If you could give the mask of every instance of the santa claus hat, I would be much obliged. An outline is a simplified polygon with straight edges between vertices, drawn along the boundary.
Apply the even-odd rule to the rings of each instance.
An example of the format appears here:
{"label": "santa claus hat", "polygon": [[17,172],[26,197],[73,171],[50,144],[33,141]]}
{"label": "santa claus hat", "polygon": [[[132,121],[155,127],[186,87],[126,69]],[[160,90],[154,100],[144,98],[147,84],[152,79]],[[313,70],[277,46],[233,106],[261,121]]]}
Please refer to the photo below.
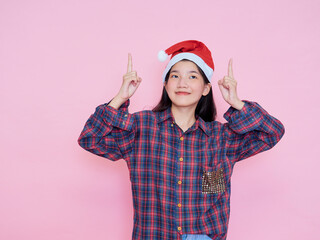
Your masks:
{"label": "santa claus hat", "polygon": [[167,59],[168,55],[172,55],[170,60],[167,65],[163,74],[163,83],[165,80],[166,75],[173,65],[178,62],[184,59],[190,60],[196,64],[203,71],[210,82],[211,82],[211,78],[214,70],[214,65],[210,50],[206,46],[206,45],[199,41],[193,40],[186,40],[188,41],[183,41],[176,44],[170,47],[164,51],[163,50],[159,51],[158,55],[158,59],[163,62]]}

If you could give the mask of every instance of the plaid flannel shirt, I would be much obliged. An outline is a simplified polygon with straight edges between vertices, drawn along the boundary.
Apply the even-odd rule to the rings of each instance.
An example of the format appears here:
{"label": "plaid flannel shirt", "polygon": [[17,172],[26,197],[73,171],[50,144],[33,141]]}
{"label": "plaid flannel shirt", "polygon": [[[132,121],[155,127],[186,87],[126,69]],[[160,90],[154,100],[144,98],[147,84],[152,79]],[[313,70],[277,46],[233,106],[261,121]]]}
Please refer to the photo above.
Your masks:
{"label": "plaid flannel shirt", "polygon": [[142,111],[131,114],[128,112],[129,100],[117,110],[105,104],[100,105],[87,121],[78,141],[81,147],[95,154],[114,161],[121,159],[125,160],[129,169],[132,186],[134,213],[134,226],[132,236],[132,240],[182,240],[181,234],[206,234],[211,238],[217,240],[226,240],[230,209],[230,183],[233,167],[236,162],[272,148],[282,137],[285,131],[283,124],[264,110],[258,103],[244,100],[244,107],[240,111],[232,107],[223,115],[228,123],[221,123],[217,121],[207,122],[198,117],[194,125],[184,132],[175,122],[170,108],[162,112]]}

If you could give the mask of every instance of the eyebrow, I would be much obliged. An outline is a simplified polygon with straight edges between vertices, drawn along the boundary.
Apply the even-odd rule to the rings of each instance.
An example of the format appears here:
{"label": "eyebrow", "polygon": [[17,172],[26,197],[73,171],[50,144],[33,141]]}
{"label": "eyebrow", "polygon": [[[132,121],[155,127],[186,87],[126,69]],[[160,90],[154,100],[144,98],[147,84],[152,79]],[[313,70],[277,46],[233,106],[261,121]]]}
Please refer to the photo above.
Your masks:
{"label": "eyebrow", "polygon": [[[190,71],[187,73],[193,73],[200,74],[198,72],[193,70],[194,71]],[[180,72],[176,70],[172,70],[170,73],[176,72],[178,73]]]}

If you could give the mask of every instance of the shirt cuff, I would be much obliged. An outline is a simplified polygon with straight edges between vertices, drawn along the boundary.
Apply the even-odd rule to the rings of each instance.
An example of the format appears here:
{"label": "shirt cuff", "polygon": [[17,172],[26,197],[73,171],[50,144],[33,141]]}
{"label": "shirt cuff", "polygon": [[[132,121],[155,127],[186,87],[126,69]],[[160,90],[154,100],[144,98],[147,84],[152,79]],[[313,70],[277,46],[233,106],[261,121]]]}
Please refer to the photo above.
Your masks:
{"label": "shirt cuff", "polygon": [[116,109],[108,105],[111,101],[108,102],[97,107],[97,111],[100,112],[104,122],[111,125],[111,126],[119,128],[125,130],[129,131],[132,129],[133,123],[133,115],[128,112],[128,108],[130,104],[129,98],[126,102],[121,105],[119,109]]}
{"label": "shirt cuff", "polygon": [[244,106],[239,110],[235,109],[231,105],[225,114],[223,116],[228,122],[231,129],[236,132],[240,134],[243,134],[247,132],[251,131],[255,129],[261,125],[265,114],[266,114],[266,112],[258,103],[246,100],[241,100],[244,102]]}

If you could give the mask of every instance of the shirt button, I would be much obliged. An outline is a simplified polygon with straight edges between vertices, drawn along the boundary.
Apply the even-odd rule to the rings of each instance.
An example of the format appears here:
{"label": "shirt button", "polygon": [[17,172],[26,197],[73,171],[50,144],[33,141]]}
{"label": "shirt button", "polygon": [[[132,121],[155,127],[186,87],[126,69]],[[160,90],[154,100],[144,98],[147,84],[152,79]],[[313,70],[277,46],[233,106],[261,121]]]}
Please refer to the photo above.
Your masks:
{"label": "shirt button", "polygon": [[125,125],[125,122],[123,120],[122,125]]}
{"label": "shirt button", "polygon": [[180,227],[178,227],[178,231],[181,231],[183,229]]}
{"label": "shirt button", "polygon": [[124,117],[127,117],[128,115],[129,114],[125,114]]}
{"label": "shirt button", "polygon": [[182,156],[181,158],[179,158],[180,161],[184,161],[183,160]]}
{"label": "shirt button", "polygon": [[182,137],[180,137],[180,140],[183,141],[185,139]]}
{"label": "shirt button", "polygon": [[179,203],[178,206],[179,207],[183,206]]}
{"label": "shirt button", "polygon": [[182,180],[181,182],[179,179],[178,184],[182,184]]}
{"label": "shirt button", "polygon": [[171,127],[173,127],[173,124],[171,124]]}

